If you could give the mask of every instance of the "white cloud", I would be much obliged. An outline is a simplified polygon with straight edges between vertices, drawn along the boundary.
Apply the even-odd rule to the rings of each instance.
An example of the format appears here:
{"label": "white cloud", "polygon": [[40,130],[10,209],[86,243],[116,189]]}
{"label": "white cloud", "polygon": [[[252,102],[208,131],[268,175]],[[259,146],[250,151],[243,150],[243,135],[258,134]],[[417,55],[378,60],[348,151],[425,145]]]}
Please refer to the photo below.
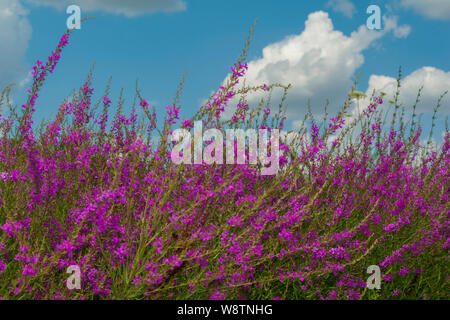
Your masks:
{"label": "white cloud", "polygon": [[54,7],[58,9],[65,9],[67,6],[75,3],[80,6],[82,11],[96,11],[101,10],[115,14],[122,14],[128,17],[134,17],[139,15],[153,13],[159,11],[167,12],[182,11],[186,9],[186,3],[182,0],[103,0],[79,0],[75,2],[71,0],[27,0],[30,2],[40,5],[45,5]]}
{"label": "white cloud", "polygon": [[387,30],[392,30],[395,37],[398,38],[407,38],[411,31],[411,27],[408,25],[403,25],[399,26],[398,23],[398,17],[396,16],[390,16],[388,17],[384,17],[383,19],[384,25],[384,29]]}
{"label": "white cloud", "polygon": [[450,20],[450,0],[402,0],[401,5],[406,8],[411,8],[416,12],[423,15],[428,18],[432,19],[445,20]]}
{"label": "white cloud", "polygon": [[333,11],[341,13],[345,16],[351,18],[356,13],[356,9],[354,5],[351,1],[347,0],[329,0],[327,4],[326,5],[327,8],[331,8],[334,10]]}
{"label": "white cloud", "polygon": [[[419,113],[431,113],[436,106],[438,97],[446,91],[450,91],[450,73],[430,66],[425,66],[413,72],[402,79],[400,91],[399,102],[406,107],[406,112],[411,112],[416,99],[419,88],[423,86],[421,96],[416,111]],[[388,100],[393,99],[397,86],[397,81],[395,78],[381,75],[372,75],[369,80],[369,85],[365,95],[370,96],[375,88],[376,95],[384,91],[387,95],[385,99],[384,107],[386,108],[388,104]],[[441,107],[439,113],[444,115],[450,113],[450,97],[446,96],[441,102]],[[360,102],[360,109],[364,109],[369,103],[368,98]]]}
{"label": "white cloud", "polygon": [[411,28],[409,25],[403,25],[394,30],[394,36],[398,38],[405,38],[410,34]]}
{"label": "white cloud", "polygon": [[17,0],[0,0],[0,42],[1,46],[0,55],[0,91],[7,85],[13,82],[19,85],[23,85],[25,80],[27,79],[28,69],[26,65],[25,55],[32,32],[32,28],[27,18],[28,12]]}
{"label": "white cloud", "polygon": [[[344,103],[347,92],[351,89],[356,70],[364,63],[363,51],[370,47],[375,41],[390,32],[404,33],[398,25],[396,17],[384,19],[384,30],[379,31],[369,30],[364,24],[348,36],[334,28],[331,20],[326,12],[320,11],[310,14],[305,24],[305,29],[300,34],[289,36],[279,42],[271,44],[263,49],[262,58],[254,60],[249,62],[249,68],[246,78],[246,85],[255,86],[263,84],[280,83],[285,85],[292,84],[286,101],[288,105],[287,114],[289,120],[302,119],[306,111],[307,101],[311,97],[312,112],[316,114],[322,113],[324,104],[328,98],[330,102],[329,112],[334,112]],[[247,97],[250,103],[255,104],[268,93],[261,94],[257,93]],[[276,105],[283,91],[276,88],[272,94],[272,105]],[[227,110],[225,117],[233,113],[232,103]]]}

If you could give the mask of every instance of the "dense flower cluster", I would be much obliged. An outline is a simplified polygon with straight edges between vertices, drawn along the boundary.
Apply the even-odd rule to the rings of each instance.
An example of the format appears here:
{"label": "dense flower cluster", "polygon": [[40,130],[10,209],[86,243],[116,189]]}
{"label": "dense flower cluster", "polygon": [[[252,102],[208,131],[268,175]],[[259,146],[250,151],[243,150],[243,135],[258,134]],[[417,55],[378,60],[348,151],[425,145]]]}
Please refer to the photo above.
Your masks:
{"label": "dense flower cluster", "polygon": [[[284,169],[274,176],[262,176],[256,165],[175,165],[161,155],[168,147],[162,143],[155,149],[142,138],[145,133],[149,138],[156,127],[156,113],[148,114],[148,123],[138,123],[134,107],[129,117],[117,112],[107,133],[108,111],[112,103],[108,96],[102,97],[103,112],[98,115],[92,112],[91,98],[93,94],[90,81],[86,81],[71,101],[62,104],[55,119],[36,140],[31,129],[32,117],[39,90],[48,72],[52,73],[69,36],[67,32],[63,37],[47,63],[38,62],[33,68],[33,82],[17,136],[11,133],[11,119],[1,118],[6,132],[0,146],[0,299],[89,299],[93,298],[160,299],[164,298],[217,299],[251,298],[258,299],[353,299],[383,296],[414,295],[414,288],[430,295],[420,284],[419,277],[447,262],[449,245],[450,133],[446,134],[441,149],[422,157],[418,167],[420,127],[409,138],[394,129],[384,134],[384,126],[376,121],[362,128],[362,132],[337,148],[328,143],[327,135],[341,133],[347,124],[342,117],[331,117],[325,134],[315,122],[296,144],[281,143],[282,154],[279,161]],[[206,108],[219,117],[234,94],[231,89],[248,68],[247,63],[233,66],[230,88],[221,87]],[[379,293],[366,291],[366,267],[377,263],[383,270],[383,290]],[[77,265],[81,270],[81,290],[71,290],[66,286],[68,266]],[[241,101],[237,107],[238,113],[231,121],[234,126],[248,122],[249,105]],[[166,123],[174,123],[179,117],[179,106],[167,106]],[[376,97],[363,116],[368,119],[384,101]],[[272,113],[268,106],[262,111],[265,121]],[[193,121],[188,119],[181,124],[186,128],[193,128]],[[142,99],[140,105],[147,113],[149,104]]]}

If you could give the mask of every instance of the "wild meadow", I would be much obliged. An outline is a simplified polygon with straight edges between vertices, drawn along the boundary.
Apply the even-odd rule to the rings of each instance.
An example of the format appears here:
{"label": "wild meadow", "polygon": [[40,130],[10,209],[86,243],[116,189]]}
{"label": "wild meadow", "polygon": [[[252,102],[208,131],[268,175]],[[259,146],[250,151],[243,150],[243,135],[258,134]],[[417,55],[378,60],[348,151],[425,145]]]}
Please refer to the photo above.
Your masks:
{"label": "wild meadow", "polygon": [[[40,299],[449,299],[450,134],[447,126],[443,144],[436,146],[430,142],[434,132],[424,132],[414,106],[399,107],[400,80],[397,93],[390,102],[383,94],[371,97],[371,103],[358,116],[348,117],[357,90],[352,88],[340,112],[318,119],[308,112],[300,129],[280,142],[280,169],[276,175],[260,175],[260,165],[173,164],[169,153],[174,144],[168,137],[175,128],[192,128],[194,121],[203,121],[203,128],[266,128],[283,130],[287,118],[284,104],[290,85],[272,84],[237,89],[237,84],[244,79],[248,66],[245,62],[253,28],[228,80],[191,119],[180,119],[183,79],[163,120],[158,117],[138,88],[130,114],[124,114],[124,96],[113,104],[108,87],[95,98],[91,72],[75,94],[60,105],[55,118],[33,130],[33,116],[39,112],[39,92],[49,76],[58,77],[56,66],[69,42],[71,31],[65,33],[46,61],[37,61],[32,70],[33,77],[26,102],[20,107],[11,106],[8,87],[1,94],[0,191],[0,299]],[[270,96],[273,90],[282,90],[281,104],[274,107],[266,100],[255,106],[249,107],[246,95],[261,91]],[[367,289],[367,267],[380,266],[381,289]],[[80,288],[68,288],[69,266],[80,266]],[[227,118],[222,116],[233,98],[239,99],[234,116]],[[431,119],[434,128],[439,102]]]}

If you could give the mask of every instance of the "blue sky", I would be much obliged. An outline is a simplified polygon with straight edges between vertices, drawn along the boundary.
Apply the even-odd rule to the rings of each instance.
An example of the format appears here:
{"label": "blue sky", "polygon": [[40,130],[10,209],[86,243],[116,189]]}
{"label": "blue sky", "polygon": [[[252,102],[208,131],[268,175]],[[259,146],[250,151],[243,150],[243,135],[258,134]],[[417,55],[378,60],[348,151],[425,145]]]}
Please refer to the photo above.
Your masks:
{"label": "blue sky", "polygon": [[[172,102],[184,70],[188,69],[181,101],[181,117],[192,116],[202,102],[223,82],[230,71],[230,67],[237,60],[254,20],[258,20],[247,60],[249,64],[248,84],[279,83],[294,85],[289,92],[288,104],[289,126],[294,127],[304,115],[307,99],[311,98],[314,113],[320,114],[327,98],[332,112],[338,110],[357,75],[361,71],[358,90],[370,93],[374,89],[390,94],[393,90],[399,66],[403,69],[404,84],[401,100],[406,107],[411,107],[420,86],[424,84],[424,93],[418,110],[424,113],[425,127],[439,95],[450,88],[450,43],[448,35],[450,28],[450,0],[423,0],[363,1],[357,0],[292,1],[183,0],[78,0],[0,0],[0,87],[15,81],[14,101],[18,104],[23,103],[29,79],[29,70],[37,59],[45,59],[56,45],[66,26],[68,4],[78,4],[82,11],[82,17],[95,16],[95,20],[83,22],[81,30],[75,30],[59,64],[43,89],[37,103],[35,122],[55,116],[59,103],[81,85],[93,63],[96,62],[93,83],[97,98],[101,96],[110,76],[112,76],[111,98],[117,99],[120,89],[124,88],[127,99],[126,112],[133,101],[136,78],[144,95],[162,116],[166,106]],[[370,30],[366,27],[367,7],[373,4],[380,6],[383,17],[382,30]],[[450,95],[445,98],[440,112],[438,130],[443,131],[444,117],[450,113]],[[276,106],[278,96],[274,92],[273,101]],[[256,104],[259,95],[249,100]]]}

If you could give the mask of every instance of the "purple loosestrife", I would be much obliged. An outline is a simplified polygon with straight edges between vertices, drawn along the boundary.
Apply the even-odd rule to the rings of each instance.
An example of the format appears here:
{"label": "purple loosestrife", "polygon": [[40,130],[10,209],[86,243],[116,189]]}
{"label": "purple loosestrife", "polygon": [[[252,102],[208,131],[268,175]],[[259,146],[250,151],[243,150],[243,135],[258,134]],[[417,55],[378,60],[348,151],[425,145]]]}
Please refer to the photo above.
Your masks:
{"label": "purple loosestrife", "polygon": [[229,88],[222,86],[219,87],[220,90],[216,92],[213,98],[213,101],[206,105],[205,108],[208,110],[213,110],[214,114],[217,118],[223,113],[227,104],[230,99],[234,97],[235,93],[232,88],[239,83],[239,78],[244,76],[246,71],[248,70],[248,65],[246,62],[243,66],[241,63],[238,67],[236,64],[230,68],[232,72],[230,80]]}
{"label": "purple loosestrife", "polygon": [[174,121],[177,119],[179,119],[179,113],[180,107],[172,105],[170,105],[166,107],[167,115],[169,116],[164,120],[172,124],[173,124],[177,123]]}
{"label": "purple loosestrife", "polygon": [[[83,83],[77,96],[59,106],[58,115],[36,139],[32,130],[32,118],[41,85],[60,58],[61,49],[68,43],[68,34],[63,37],[47,63],[38,62],[33,69],[33,82],[16,138],[4,137],[0,144],[0,297],[7,299],[260,299],[288,299],[294,297],[305,299],[363,299],[371,298],[365,287],[365,271],[368,265],[378,264],[383,274],[383,289],[376,294],[388,299],[396,288],[412,288],[395,294],[414,295],[430,277],[441,285],[445,280],[432,275],[445,269],[439,263],[449,254],[449,196],[450,136],[447,132],[441,147],[428,155],[421,155],[421,130],[419,126],[407,137],[396,127],[388,131],[377,118],[381,97],[373,99],[363,120],[369,122],[358,132],[349,134],[332,148],[328,148],[327,135],[339,135],[353,125],[343,120],[342,113],[332,116],[328,124],[311,121],[311,126],[299,132],[298,144],[283,141],[280,145],[280,171],[274,176],[262,176],[256,164],[228,165],[175,165],[162,159],[163,141],[155,149],[141,137],[156,131],[157,115],[148,110],[149,103],[140,97],[140,105],[148,118],[140,123],[135,108],[125,115],[119,110],[109,122],[108,111],[112,104],[108,95],[102,96],[103,112],[95,119],[91,100],[95,93],[89,80]],[[235,95],[235,87],[248,69],[248,64],[236,64],[232,69],[231,81],[216,93],[200,118],[183,120],[181,126],[192,129],[195,120],[203,121],[204,127],[262,128],[281,129],[287,117],[269,106],[253,108],[242,97],[237,106],[237,111],[228,123],[219,121],[227,104]],[[68,266],[79,265],[81,272],[81,290],[70,290],[65,287]],[[180,106],[168,105],[164,119],[168,128],[180,118]],[[270,87],[265,85],[255,88],[268,91]],[[438,290],[426,293],[440,297]]]}
{"label": "purple loosestrife", "polygon": [[99,120],[96,120],[96,123],[100,125],[101,131],[103,133],[105,132],[107,123],[108,121],[108,110],[112,102],[111,101],[109,98],[110,97],[105,96],[104,98],[103,96],[102,102],[104,107],[103,112],[99,117]]}

